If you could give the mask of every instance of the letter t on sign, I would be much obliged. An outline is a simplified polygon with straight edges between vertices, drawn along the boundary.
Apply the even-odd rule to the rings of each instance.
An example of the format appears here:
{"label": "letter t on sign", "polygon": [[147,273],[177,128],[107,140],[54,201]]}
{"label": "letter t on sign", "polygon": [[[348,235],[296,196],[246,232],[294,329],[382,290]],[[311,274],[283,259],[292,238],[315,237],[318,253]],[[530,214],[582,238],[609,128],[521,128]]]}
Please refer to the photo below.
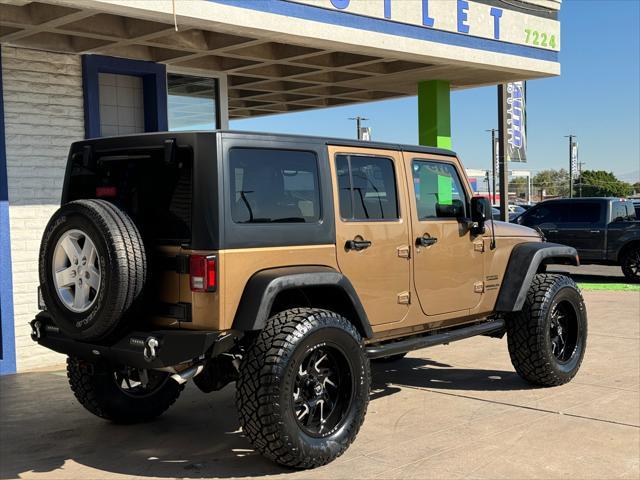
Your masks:
{"label": "letter t on sign", "polygon": [[498,8],[492,7],[490,10],[490,15],[494,17],[494,39],[499,40],[500,38],[500,19],[502,16],[503,10]]}

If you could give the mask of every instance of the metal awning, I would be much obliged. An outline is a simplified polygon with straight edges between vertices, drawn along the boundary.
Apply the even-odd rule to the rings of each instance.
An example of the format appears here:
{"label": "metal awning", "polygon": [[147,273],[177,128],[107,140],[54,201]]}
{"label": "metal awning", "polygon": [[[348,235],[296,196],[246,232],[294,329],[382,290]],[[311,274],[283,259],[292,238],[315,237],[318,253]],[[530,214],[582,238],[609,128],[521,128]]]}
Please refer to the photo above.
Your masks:
{"label": "metal awning", "polygon": [[[465,45],[441,45],[431,40],[420,43],[420,39],[354,29],[350,26],[328,25],[317,19],[293,18],[265,10],[266,6],[284,0],[263,0],[259,11],[246,8],[252,1],[240,2],[232,0],[180,0],[175,2],[178,31],[174,29],[173,2],[138,0],[52,0],[46,1],[0,0],[0,42],[34,49],[81,54],[92,53],[164,63],[173,67],[215,72],[227,76],[230,119],[311,109],[415,95],[418,81],[436,79],[451,81],[451,89],[458,89],[554,75],[559,72],[559,64],[548,54],[525,57],[515,54],[503,45],[477,50]],[[540,3],[552,0],[531,0]]]}

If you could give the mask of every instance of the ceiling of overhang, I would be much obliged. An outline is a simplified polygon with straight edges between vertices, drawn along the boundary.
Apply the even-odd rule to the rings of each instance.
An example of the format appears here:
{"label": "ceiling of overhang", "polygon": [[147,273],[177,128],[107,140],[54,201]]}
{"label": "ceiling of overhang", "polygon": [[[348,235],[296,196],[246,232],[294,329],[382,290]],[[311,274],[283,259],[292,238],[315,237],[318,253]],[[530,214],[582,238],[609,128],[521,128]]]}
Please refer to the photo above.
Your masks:
{"label": "ceiling of overhang", "polygon": [[177,67],[185,67],[225,73],[228,77],[229,118],[240,118],[373,101],[416,94],[416,83],[421,80],[440,79],[451,81],[452,89],[498,83],[514,79],[514,73],[458,65],[421,63],[405,59],[315,48],[272,41],[264,38],[187,28],[176,32],[173,25],[129,17],[36,2],[21,1],[10,4],[0,3],[0,43],[59,52],[94,53],[160,62]]}

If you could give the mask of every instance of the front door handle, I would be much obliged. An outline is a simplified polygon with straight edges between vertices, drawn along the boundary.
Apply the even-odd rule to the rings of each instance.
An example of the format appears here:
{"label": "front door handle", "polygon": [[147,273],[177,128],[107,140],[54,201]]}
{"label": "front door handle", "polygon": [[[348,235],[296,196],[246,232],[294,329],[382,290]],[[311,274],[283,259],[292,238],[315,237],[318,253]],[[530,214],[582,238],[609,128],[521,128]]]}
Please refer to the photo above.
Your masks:
{"label": "front door handle", "polygon": [[421,246],[423,247],[430,246],[436,243],[438,239],[434,237],[422,236],[423,237],[418,237],[416,240],[416,246]]}
{"label": "front door handle", "polygon": [[360,251],[370,247],[373,243],[371,241],[365,240],[360,237],[356,237],[356,239],[352,240],[348,240],[345,245],[345,250],[351,250]]}
{"label": "front door handle", "polygon": [[548,230],[548,233],[558,233],[558,230],[552,229],[553,230]]}
{"label": "front door handle", "polygon": [[594,233],[594,234],[596,233],[600,233],[600,230],[591,230],[590,233]]}

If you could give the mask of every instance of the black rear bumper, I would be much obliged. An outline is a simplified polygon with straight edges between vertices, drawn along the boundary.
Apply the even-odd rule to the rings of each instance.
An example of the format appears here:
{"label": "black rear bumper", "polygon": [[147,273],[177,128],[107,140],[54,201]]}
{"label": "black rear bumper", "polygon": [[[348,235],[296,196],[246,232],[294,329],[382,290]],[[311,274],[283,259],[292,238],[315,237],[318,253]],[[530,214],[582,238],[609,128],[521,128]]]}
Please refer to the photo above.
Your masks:
{"label": "black rear bumper", "polygon": [[235,343],[235,335],[215,331],[169,330],[136,331],[128,333],[113,343],[108,344],[86,343],[68,337],[61,332],[46,312],[40,312],[31,323],[32,329],[32,339],[41,345],[57,352],[91,361],[105,360],[111,363],[143,369],[148,369],[168,367],[195,360],[204,355],[214,357],[231,349]]}

